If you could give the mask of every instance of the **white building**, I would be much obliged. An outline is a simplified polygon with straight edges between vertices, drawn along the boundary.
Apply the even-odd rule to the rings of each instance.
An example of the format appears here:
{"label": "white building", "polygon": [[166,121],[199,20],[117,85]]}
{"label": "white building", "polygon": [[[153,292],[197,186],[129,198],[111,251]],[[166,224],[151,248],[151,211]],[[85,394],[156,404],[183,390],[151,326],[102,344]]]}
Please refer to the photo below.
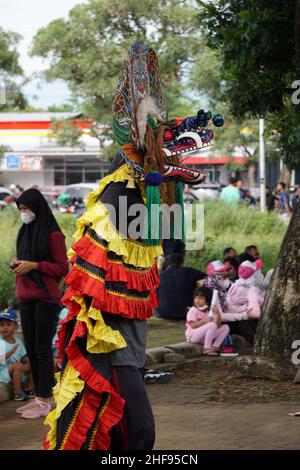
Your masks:
{"label": "white building", "polygon": [[[110,163],[100,160],[101,149],[97,139],[89,136],[90,121],[82,121],[78,113],[0,113],[0,145],[8,148],[0,165],[0,185],[7,186],[12,183],[19,184],[25,188],[34,185],[42,186],[63,185],[82,182],[96,182],[106,174]],[[53,119],[71,119],[75,125],[83,129],[83,136],[80,140],[86,148],[59,147],[51,135],[50,129]]]}

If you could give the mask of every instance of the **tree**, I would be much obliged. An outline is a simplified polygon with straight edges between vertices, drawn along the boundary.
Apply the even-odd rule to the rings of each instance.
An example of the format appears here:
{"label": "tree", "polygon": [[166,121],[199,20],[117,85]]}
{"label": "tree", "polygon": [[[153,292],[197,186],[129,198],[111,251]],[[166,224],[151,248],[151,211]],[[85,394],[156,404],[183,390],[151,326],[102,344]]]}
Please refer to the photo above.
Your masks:
{"label": "tree", "polygon": [[256,353],[263,356],[291,361],[291,357],[293,352],[293,344],[295,340],[300,340],[300,309],[299,292],[300,274],[299,270],[300,262],[300,205],[298,204],[297,211],[291,221],[282,244],[277,264],[273,276],[273,280],[268,290],[264,305],[264,312],[260,320],[259,331],[256,341]]}
{"label": "tree", "polygon": [[295,13],[294,34],[296,58],[296,65],[297,71],[299,74],[300,70],[300,0],[296,0]]}
{"label": "tree", "polygon": [[[222,63],[221,68],[221,75],[223,79],[223,92],[226,99],[230,104],[233,115],[240,118],[250,113],[254,117],[263,117],[267,119],[269,129],[275,129],[278,135],[278,145],[281,150],[281,156],[290,169],[300,168],[300,106],[297,107],[291,103],[292,84],[295,79],[295,68],[299,54],[299,37],[296,33],[299,29],[299,0],[275,0],[271,2],[267,0],[220,0],[208,3],[198,0],[202,8],[200,16],[202,28],[206,33],[209,46],[217,50]],[[279,33],[284,30],[284,34]]]}
{"label": "tree", "polygon": [[[238,148],[247,158],[247,164],[235,164],[233,157],[227,165],[230,170],[234,171],[247,169],[248,175],[249,186],[252,187],[256,186],[256,170],[258,158],[259,146],[258,120],[248,115],[241,117],[234,116],[230,108],[230,103],[225,92],[225,85],[222,75],[222,60],[218,50],[212,49],[204,45],[201,50],[201,54],[196,55],[195,62],[191,72],[189,85],[191,89],[205,100],[205,105],[211,109],[216,109],[224,115],[226,124],[221,130],[215,129],[214,151],[224,154],[230,155]],[[266,158],[273,160],[280,158],[277,151],[276,153],[277,142],[273,139],[273,135],[269,135],[267,141]]]}
{"label": "tree", "polygon": [[[294,69],[295,46],[294,41],[294,8],[295,0],[275,0],[271,2],[267,0],[221,0],[209,2],[197,1],[203,6],[200,16],[202,27],[206,30],[209,46],[217,49],[222,59],[222,72],[225,93],[231,104],[234,115],[241,116],[249,112],[256,116],[265,117],[267,113],[276,112],[284,107],[283,97],[290,95],[291,82],[286,79]],[[278,33],[284,30],[284,35]]]}
{"label": "tree", "polygon": [[27,102],[21,90],[21,85],[16,80],[23,76],[23,71],[19,63],[19,55],[17,51],[17,46],[21,36],[15,32],[5,31],[0,27],[0,81],[4,86],[5,89],[3,94],[5,98],[4,102],[0,103],[0,111],[12,111],[20,109],[25,109]]}
{"label": "tree", "polygon": [[199,10],[194,7],[192,1],[174,0],[159,0],[152,2],[145,0],[136,1],[132,0],[91,0],[86,4],[79,4],[71,10],[67,19],[57,19],[38,31],[33,41],[32,54],[49,59],[50,65],[44,74],[48,80],[61,79],[67,82],[79,109],[87,118],[95,120],[94,136],[101,140],[101,136],[97,130],[99,123],[104,124],[111,123],[111,105],[120,71],[128,48],[134,41],[142,39],[155,48],[159,56],[161,77],[165,85],[167,103],[174,116],[180,116],[183,109],[192,112],[190,99],[185,92],[185,84],[182,78],[189,74],[189,65],[199,47],[200,34],[196,19]]}
{"label": "tree", "polygon": [[[255,117],[265,117],[269,123],[269,133],[274,130],[274,136],[285,162],[289,168],[300,168],[300,105],[293,104],[291,98],[293,81],[300,78],[295,76],[295,71],[300,72],[299,46],[300,0],[230,0],[217,0],[212,3],[197,1],[202,7],[200,18],[207,35],[208,44],[217,50],[222,62],[221,68],[224,81],[224,94],[231,105],[234,116],[243,116],[249,114]],[[287,361],[291,359],[293,341],[300,338],[300,296],[299,292],[300,270],[300,244],[299,240],[300,218],[300,205],[294,215],[282,244],[278,262],[266,296],[256,342],[256,353],[261,356],[267,356],[268,360],[275,359],[279,360],[283,358]]]}

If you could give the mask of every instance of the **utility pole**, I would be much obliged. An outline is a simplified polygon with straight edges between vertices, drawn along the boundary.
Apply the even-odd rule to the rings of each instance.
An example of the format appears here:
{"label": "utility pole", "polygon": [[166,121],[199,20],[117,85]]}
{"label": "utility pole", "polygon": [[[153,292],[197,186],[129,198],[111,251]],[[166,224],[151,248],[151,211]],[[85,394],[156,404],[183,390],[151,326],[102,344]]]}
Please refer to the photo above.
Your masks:
{"label": "utility pole", "polygon": [[259,159],[260,181],[260,209],[263,213],[266,209],[266,192],[265,169],[265,152],[264,129],[264,119],[260,118],[259,121]]}

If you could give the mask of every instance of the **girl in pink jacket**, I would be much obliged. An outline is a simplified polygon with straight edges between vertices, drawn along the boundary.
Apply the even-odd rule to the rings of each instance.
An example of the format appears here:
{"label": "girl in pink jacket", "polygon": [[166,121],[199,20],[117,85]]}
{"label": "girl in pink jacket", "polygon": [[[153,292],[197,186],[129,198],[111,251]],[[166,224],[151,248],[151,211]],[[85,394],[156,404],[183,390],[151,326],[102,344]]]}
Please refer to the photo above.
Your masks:
{"label": "girl in pink jacket", "polygon": [[211,307],[212,295],[212,290],[207,287],[199,287],[195,290],[194,297],[194,306],[189,309],[186,320],[186,337],[187,341],[194,343],[204,344],[203,354],[210,356],[216,356],[220,353],[220,348],[229,331],[228,325],[221,325],[221,313],[217,307]]}

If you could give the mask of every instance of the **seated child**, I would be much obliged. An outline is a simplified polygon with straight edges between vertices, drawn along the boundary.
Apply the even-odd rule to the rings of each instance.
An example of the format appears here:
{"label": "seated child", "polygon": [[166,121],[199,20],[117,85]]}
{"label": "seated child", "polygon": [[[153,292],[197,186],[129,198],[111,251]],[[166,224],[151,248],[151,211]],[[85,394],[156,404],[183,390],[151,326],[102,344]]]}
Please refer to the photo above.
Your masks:
{"label": "seated child", "polygon": [[24,400],[28,398],[27,394],[22,388],[22,382],[24,378],[26,373],[28,377],[27,389],[32,391],[33,385],[29,362],[25,348],[21,340],[17,337],[14,334],[17,328],[17,319],[16,312],[11,309],[7,309],[0,312],[0,382],[7,383],[13,382],[14,400],[19,401]]}
{"label": "seated child", "polygon": [[221,313],[217,307],[212,307],[213,316],[209,316],[212,298],[212,289],[205,287],[197,287],[194,293],[194,306],[190,308],[187,314],[186,325],[186,338],[188,342],[204,344],[204,348],[203,353],[208,356],[216,356],[219,354],[221,345],[229,332],[229,327],[226,325],[221,325]]}
{"label": "seated child", "polygon": [[58,351],[56,343],[58,339],[58,334],[60,327],[60,325],[61,321],[65,319],[68,313],[68,308],[64,308],[63,307],[59,314],[59,319],[56,333],[52,341],[52,349],[54,361],[54,370],[55,372],[59,372],[61,368],[61,366],[59,363]]}

